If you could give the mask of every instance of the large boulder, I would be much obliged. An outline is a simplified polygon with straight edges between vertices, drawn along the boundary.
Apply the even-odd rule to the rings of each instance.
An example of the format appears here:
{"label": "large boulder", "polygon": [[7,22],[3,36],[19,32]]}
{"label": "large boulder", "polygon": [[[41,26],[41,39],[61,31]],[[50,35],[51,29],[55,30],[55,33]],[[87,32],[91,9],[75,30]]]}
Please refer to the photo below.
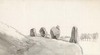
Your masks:
{"label": "large boulder", "polygon": [[60,36],[60,30],[59,26],[55,26],[57,27],[52,27],[50,30],[51,37],[54,39],[58,39]]}

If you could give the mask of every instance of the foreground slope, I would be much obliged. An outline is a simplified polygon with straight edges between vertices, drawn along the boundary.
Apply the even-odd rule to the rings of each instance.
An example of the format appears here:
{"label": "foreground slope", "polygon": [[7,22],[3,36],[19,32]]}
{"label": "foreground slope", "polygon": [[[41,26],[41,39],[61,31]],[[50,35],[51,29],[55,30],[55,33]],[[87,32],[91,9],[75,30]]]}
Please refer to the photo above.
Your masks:
{"label": "foreground slope", "polygon": [[33,41],[29,39],[22,34],[12,27],[0,22],[0,55],[16,55],[14,54],[18,55],[16,54],[21,55],[26,51],[27,51],[27,50],[31,44],[30,40],[31,41]]}
{"label": "foreground slope", "polygon": [[49,39],[41,37],[32,37],[26,36],[22,34],[15,29],[10,26],[7,25],[3,23],[0,23],[0,55],[82,55],[82,50],[78,44],[71,43],[62,41],[61,40]]}
{"label": "foreground slope", "polygon": [[65,42],[60,40],[50,39],[39,37],[32,37],[32,38],[34,41],[35,42],[33,46],[28,50],[28,54],[33,55],[82,55],[82,50],[79,45],[73,43]]}

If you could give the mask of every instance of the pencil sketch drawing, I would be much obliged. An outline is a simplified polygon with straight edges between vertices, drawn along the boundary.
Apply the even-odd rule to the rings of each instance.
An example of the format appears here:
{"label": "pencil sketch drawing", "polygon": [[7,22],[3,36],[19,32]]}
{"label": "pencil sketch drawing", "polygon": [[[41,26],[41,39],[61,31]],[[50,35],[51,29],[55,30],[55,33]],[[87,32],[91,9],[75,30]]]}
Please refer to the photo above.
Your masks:
{"label": "pencil sketch drawing", "polygon": [[100,36],[99,38],[100,30],[100,1],[98,0],[0,0],[0,55],[100,55]]}

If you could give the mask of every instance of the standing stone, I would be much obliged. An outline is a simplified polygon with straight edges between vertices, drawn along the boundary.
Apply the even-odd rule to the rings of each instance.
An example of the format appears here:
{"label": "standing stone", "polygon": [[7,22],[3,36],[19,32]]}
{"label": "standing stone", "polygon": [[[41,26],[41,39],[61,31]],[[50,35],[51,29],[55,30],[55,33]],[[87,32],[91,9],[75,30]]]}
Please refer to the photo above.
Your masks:
{"label": "standing stone", "polygon": [[38,35],[36,33],[36,29],[34,28],[33,27],[30,31],[30,36],[33,36],[31,37]]}
{"label": "standing stone", "polygon": [[60,29],[58,25],[56,27],[52,27],[50,31],[51,37],[53,39],[58,39],[60,36]]}
{"label": "standing stone", "polygon": [[47,37],[47,32],[45,28],[43,27],[41,27],[39,31],[41,36],[43,37]]}
{"label": "standing stone", "polygon": [[77,29],[78,31],[77,27],[74,26],[72,29],[70,41],[68,42],[73,43],[78,43],[77,39],[78,35]]}

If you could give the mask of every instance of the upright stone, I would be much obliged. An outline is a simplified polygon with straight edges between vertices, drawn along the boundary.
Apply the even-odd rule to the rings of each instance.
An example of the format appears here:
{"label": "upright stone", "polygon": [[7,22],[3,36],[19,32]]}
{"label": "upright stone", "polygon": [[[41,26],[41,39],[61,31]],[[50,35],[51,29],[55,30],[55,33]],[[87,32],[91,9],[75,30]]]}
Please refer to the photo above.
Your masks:
{"label": "upright stone", "polygon": [[47,32],[45,28],[43,27],[41,27],[39,31],[41,36],[43,37],[47,37]]}
{"label": "upright stone", "polygon": [[36,30],[37,29],[33,28],[30,30],[30,36],[34,37],[38,34],[36,34]]}
{"label": "upright stone", "polygon": [[77,36],[78,38],[78,31],[77,27],[73,26],[75,27],[72,28],[71,37],[69,41],[71,43],[78,43],[77,38],[78,40]]}

